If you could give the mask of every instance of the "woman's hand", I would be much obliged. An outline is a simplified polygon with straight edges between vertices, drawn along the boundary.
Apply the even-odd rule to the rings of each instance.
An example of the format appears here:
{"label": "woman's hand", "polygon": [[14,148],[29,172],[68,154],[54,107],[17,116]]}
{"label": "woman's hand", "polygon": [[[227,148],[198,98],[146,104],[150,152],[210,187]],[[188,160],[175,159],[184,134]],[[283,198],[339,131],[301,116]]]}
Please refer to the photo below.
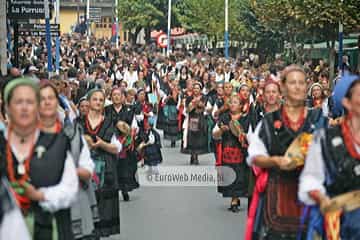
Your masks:
{"label": "woman's hand", "polygon": [[84,135],[84,139],[85,139],[90,149],[92,149],[94,146],[94,142],[92,138],[90,138],[92,137],[88,135]]}
{"label": "woman's hand", "polygon": [[103,141],[100,137],[96,136],[96,140],[98,140],[93,144],[93,148],[104,148],[105,143],[104,140]]}
{"label": "woman's hand", "polygon": [[229,127],[226,125],[221,125],[220,128],[223,132],[228,131],[229,131]]}
{"label": "woman's hand", "polygon": [[272,159],[272,161],[282,170],[288,171],[293,170],[297,167],[295,162],[290,159],[291,158],[280,156],[274,156],[270,158]]}
{"label": "woman's hand", "polygon": [[332,205],[332,203],[331,199],[327,196],[323,194],[320,194],[319,197],[319,202],[320,210],[324,215]]}
{"label": "woman's hand", "polygon": [[35,201],[44,201],[45,199],[44,194],[36,189],[34,186],[28,183],[23,184],[25,191],[25,196],[27,196],[30,200]]}

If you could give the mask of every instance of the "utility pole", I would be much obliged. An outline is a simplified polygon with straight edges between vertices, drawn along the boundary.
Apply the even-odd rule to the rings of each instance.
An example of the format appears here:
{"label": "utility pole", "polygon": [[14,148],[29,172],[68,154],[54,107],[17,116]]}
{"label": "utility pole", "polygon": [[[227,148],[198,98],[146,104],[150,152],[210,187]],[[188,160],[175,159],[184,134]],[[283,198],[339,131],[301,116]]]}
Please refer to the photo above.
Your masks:
{"label": "utility pole", "polygon": [[225,24],[224,41],[225,39],[224,44],[225,44],[224,49],[224,54],[226,59],[230,58],[229,57],[229,40],[228,23],[228,0],[225,0]]}
{"label": "utility pole", "polygon": [[116,29],[116,33],[115,37],[116,45],[115,45],[117,49],[119,46],[119,25],[118,10],[118,0],[115,0],[115,21]]}
{"label": "utility pole", "polygon": [[171,0],[168,0],[168,19],[167,36],[167,56],[169,56],[171,51],[171,38],[170,40],[171,36]]}
{"label": "utility pole", "polygon": [[[341,18],[339,22],[339,42],[338,59],[338,68],[342,75],[343,75],[343,69],[344,71],[343,64],[343,16],[341,16]],[[343,0],[341,0],[341,7],[343,7]]]}
{"label": "utility pole", "polygon": [[49,4],[49,0],[44,0],[45,15],[46,31],[46,39],[48,60],[48,64],[47,69],[48,69],[48,73],[51,74],[53,70],[52,65],[52,48],[51,39],[50,20],[50,13]]}
{"label": "utility pole", "polygon": [[[56,39],[56,57],[55,64],[56,74],[59,74],[60,64],[60,36],[57,36]],[[56,24],[60,24],[60,0],[56,0],[56,6],[55,13],[56,11],[55,22]]]}
{"label": "utility pole", "polygon": [[88,30],[87,37],[88,42],[89,42],[91,34],[91,30],[90,17],[90,0],[87,0],[86,15],[86,22]]}
{"label": "utility pole", "polygon": [[1,68],[1,72],[2,76],[6,76],[7,74],[7,43],[6,45],[7,37],[7,30],[6,11],[6,0],[0,0],[0,42]]}

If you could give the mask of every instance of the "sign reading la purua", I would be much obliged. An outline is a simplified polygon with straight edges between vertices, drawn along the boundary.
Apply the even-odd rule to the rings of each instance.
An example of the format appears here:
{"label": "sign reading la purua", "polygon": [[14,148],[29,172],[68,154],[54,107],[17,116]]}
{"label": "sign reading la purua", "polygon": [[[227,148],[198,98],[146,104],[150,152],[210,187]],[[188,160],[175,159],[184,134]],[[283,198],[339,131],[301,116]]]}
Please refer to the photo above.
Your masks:
{"label": "sign reading la purua", "polygon": [[[44,1],[42,0],[7,0],[7,17],[11,19],[43,19],[45,18],[45,14]],[[50,16],[53,8],[52,0],[49,0],[49,4],[50,14]]]}

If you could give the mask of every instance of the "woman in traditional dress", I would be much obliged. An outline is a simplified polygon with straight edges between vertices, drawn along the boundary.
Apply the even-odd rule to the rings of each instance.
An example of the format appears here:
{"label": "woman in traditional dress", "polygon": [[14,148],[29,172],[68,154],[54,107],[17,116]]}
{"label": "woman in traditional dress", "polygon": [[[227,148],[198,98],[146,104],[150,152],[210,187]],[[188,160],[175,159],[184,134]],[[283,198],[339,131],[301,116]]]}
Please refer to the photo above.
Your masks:
{"label": "woman in traditional dress", "polygon": [[82,135],[82,131],[80,127],[77,123],[63,127],[63,125],[60,121],[58,111],[58,93],[55,87],[50,82],[42,81],[40,88],[40,107],[39,112],[40,120],[40,124],[42,131],[47,133],[58,134],[62,132],[69,138],[70,144],[70,149],[75,165],[77,168],[77,174],[79,178],[80,184],[77,200],[73,205],[71,209],[72,222],[72,226],[75,239],[89,239],[94,238],[95,231],[94,226],[94,220],[97,221],[97,214],[92,214],[96,207],[96,201],[94,191],[90,182],[94,169],[94,164],[90,156],[90,152],[86,142]]}
{"label": "woman in traditional dress", "polygon": [[323,89],[322,85],[318,83],[315,83],[311,85],[309,89],[309,94],[310,100],[308,104],[308,107],[313,108],[322,108],[325,97],[323,93]]}
{"label": "woman in traditional dress", "polygon": [[279,109],[281,102],[281,95],[280,84],[277,82],[271,80],[267,80],[264,87],[263,102],[261,103],[257,103],[254,108],[254,110],[252,113],[252,117],[251,122],[253,130],[262,119],[266,113],[273,112]]}
{"label": "woman in traditional dress", "polygon": [[96,234],[100,237],[104,237],[120,233],[119,203],[117,167],[117,155],[122,151],[122,145],[118,140],[112,119],[103,115],[104,110],[105,96],[104,92],[98,89],[94,89],[87,94],[90,105],[90,107],[88,115],[80,119],[80,123],[84,130],[85,138],[90,149],[91,157],[95,163],[96,182],[97,182],[96,196],[98,204],[100,222],[95,224]]}
{"label": "woman in traditional dress", "polygon": [[139,185],[135,177],[137,169],[137,161],[134,150],[134,144],[136,132],[138,128],[137,123],[135,119],[135,111],[133,107],[127,106],[125,104],[125,98],[124,94],[120,88],[114,88],[111,93],[112,105],[107,106],[105,109],[105,113],[106,117],[110,118],[115,127],[121,121],[127,125],[131,130],[128,134],[124,134],[127,139],[123,139],[124,143],[127,141],[127,146],[123,148],[119,155],[117,163],[118,178],[119,188],[121,190],[124,201],[129,201],[130,198],[128,193],[133,190],[139,187]]}
{"label": "woman in traditional dress", "polygon": [[[265,114],[270,113],[276,111],[280,108],[281,104],[281,92],[279,83],[272,80],[268,80],[265,85],[264,90],[264,95],[263,104],[258,104],[254,107],[254,111],[251,112],[250,117],[250,123],[253,129],[255,129],[258,123],[264,118]],[[256,177],[257,178],[261,179],[261,174],[265,173],[260,169],[254,165],[251,169],[249,177],[248,207],[249,209],[256,181]],[[260,179],[259,185],[261,181]]]}
{"label": "woman in traditional dress", "polygon": [[311,108],[318,108],[322,109],[324,116],[326,116],[330,119],[333,115],[332,114],[332,96],[327,97],[325,94],[323,86],[319,83],[313,83],[309,90],[309,97],[307,105]]}
{"label": "woman in traditional dress", "polygon": [[[6,144],[1,144],[1,152],[6,158],[7,176],[13,189],[17,200],[21,207],[24,214],[28,216],[33,216],[34,221],[33,234],[34,239],[53,239],[53,236],[57,236],[57,239],[65,240],[74,238],[71,225],[70,206],[75,199],[78,188],[78,180],[74,163],[70,151],[68,138],[63,133],[48,133],[44,132],[39,129],[38,113],[40,100],[39,90],[38,86],[31,79],[23,78],[17,78],[8,83],[5,88],[4,94],[4,98],[10,123],[4,135],[7,141]],[[56,219],[57,229],[57,234],[53,235],[52,221],[54,217]]]}
{"label": "woman in traditional dress", "polygon": [[334,96],[341,101],[345,109],[345,120],[339,125],[332,128],[318,130],[315,135],[309,150],[303,171],[300,177],[299,192],[299,198],[308,205],[317,206],[312,208],[310,215],[310,220],[307,239],[312,239],[315,232],[323,239],[341,239],[345,240],[360,239],[360,213],[359,196],[356,195],[345,198],[345,201],[338,200],[336,205],[333,199],[340,196],[349,195],[360,192],[360,80],[359,76],[345,76],[339,82],[334,91]]}
{"label": "woman in traditional dress", "polygon": [[159,101],[154,105],[158,108],[154,108],[154,110],[157,110],[157,113],[156,128],[162,130],[166,127],[166,117],[164,111],[164,107],[165,105],[164,100],[169,93],[170,93],[170,89],[171,89],[169,80],[170,78],[170,74],[167,74],[166,76],[158,81],[153,81],[152,88],[152,93],[156,96]]}
{"label": "woman in traditional dress", "polygon": [[[242,103],[238,95],[234,95],[230,97],[229,107],[229,111],[221,114],[213,131],[214,138],[220,140],[217,145],[216,158],[216,166],[226,166],[231,168],[236,173],[236,179],[230,186],[218,186],[218,191],[225,197],[231,197],[231,201],[229,210],[233,212],[239,212],[240,202],[239,198],[247,195],[248,168],[246,164],[247,144],[246,134],[248,130],[247,117],[243,118],[242,107]],[[236,133],[230,130],[230,123],[237,127],[238,132]]]}
{"label": "woman in traditional dress", "polygon": [[182,91],[180,96],[181,100],[178,104],[177,109],[178,107],[178,126],[180,130],[181,128],[182,135],[181,150],[180,148],[181,153],[189,153],[189,152],[185,147],[184,149],[184,144],[187,140],[185,138],[186,128],[187,124],[185,121],[186,115],[186,99],[191,96],[193,95],[193,81],[192,79],[188,79],[186,83],[186,89]]}
{"label": "woman in traditional dress", "polygon": [[[233,92],[233,88],[231,84],[230,83],[226,83],[224,84],[220,83],[219,85],[218,83],[218,88],[222,87],[223,89],[223,95],[219,97],[219,93],[217,99],[215,102],[212,115],[215,120],[216,121],[217,121],[220,115],[225,112],[229,110],[229,108],[230,98]],[[218,90],[221,94],[221,90],[219,89]]]}
{"label": "woman in traditional dress", "polygon": [[320,110],[310,110],[305,107],[306,93],[306,75],[303,69],[295,65],[284,69],[281,82],[282,92],[285,98],[285,105],[278,110],[266,115],[256,128],[254,134],[252,134],[248,150],[249,156],[247,160],[250,166],[256,166],[267,172],[263,177],[257,186],[260,197],[254,195],[252,201],[248,216],[246,235],[246,239],[258,238],[263,239],[296,239],[296,233],[304,228],[300,224],[301,205],[299,205],[297,197],[298,179],[300,170],[292,160],[284,156],[287,149],[296,137],[305,132],[312,133],[317,127],[321,127],[324,123],[324,119]]}
{"label": "woman in traditional dress", "polygon": [[178,75],[180,89],[182,90],[186,88],[186,84],[187,80],[191,78],[191,76],[190,76],[188,67],[184,66],[182,66],[179,73],[179,77]]}
{"label": "woman in traditional dress", "polygon": [[[135,105],[135,116],[139,130],[137,136],[135,140],[135,148],[137,148],[142,141],[142,139],[143,138],[139,137],[144,135],[143,132],[150,128],[149,123],[149,118],[154,116],[153,109],[151,105],[149,103],[146,95],[144,89],[139,89],[138,92],[137,97],[137,101]],[[142,154],[141,153],[138,157],[141,162],[141,166],[144,166],[144,159]]]}
{"label": "woman in traditional dress", "polygon": [[84,97],[80,99],[78,105],[79,113],[80,117],[83,117],[87,115],[89,110],[89,103],[86,97]]}
{"label": "woman in traditional dress", "polygon": [[171,148],[174,148],[176,145],[176,141],[180,139],[181,138],[181,134],[180,130],[178,126],[178,111],[177,107],[180,100],[180,89],[178,85],[178,81],[174,80],[174,82],[170,85],[171,89],[169,95],[163,99],[163,103],[165,104],[164,109],[164,113],[166,118],[166,122],[164,130],[164,139],[166,140],[170,140],[171,142]]}
{"label": "woman in traditional dress", "polygon": [[205,110],[206,102],[206,97],[201,94],[202,84],[196,81],[193,85],[193,95],[187,98],[185,103],[187,118],[185,130],[184,135],[184,147],[190,151],[191,157],[190,164],[199,165],[198,156],[199,154],[203,154],[208,152],[208,133],[207,122],[204,114]]}

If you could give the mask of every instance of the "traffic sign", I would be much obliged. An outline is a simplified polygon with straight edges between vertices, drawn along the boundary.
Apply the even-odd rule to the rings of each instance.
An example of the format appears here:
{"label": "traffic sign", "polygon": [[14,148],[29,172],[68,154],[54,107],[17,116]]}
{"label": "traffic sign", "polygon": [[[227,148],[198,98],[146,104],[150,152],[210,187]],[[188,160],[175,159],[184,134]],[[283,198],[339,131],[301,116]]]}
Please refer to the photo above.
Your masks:
{"label": "traffic sign", "polygon": [[[44,1],[42,0],[29,0],[25,1],[11,0],[7,0],[7,17],[10,19],[43,19],[45,18],[45,14]],[[49,1],[50,17],[51,18],[52,11],[53,7],[52,1]]]}
{"label": "traffic sign", "polygon": [[[46,25],[44,24],[19,24],[19,32],[20,36],[33,36],[37,37],[37,36],[41,37],[46,36]],[[51,36],[54,37],[59,36],[60,34],[60,24],[50,24],[50,28]]]}
{"label": "traffic sign", "polygon": [[[19,36],[23,36],[26,37],[24,36],[37,37],[46,37],[46,32],[42,32],[26,31],[19,31]],[[58,32],[52,32],[50,33],[51,37],[58,37],[60,36],[60,32],[56,31]]]}
{"label": "traffic sign", "polygon": [[163,33],[161,34],[157,37],[157,43],[160,48],[165,48],[167,47],[167,43],[168,39],[167,34]]}
{"label": "traffic sign", "polygon": [[102,9],[100,8],[89,8],[89,20],[92,22],[97,23],[101,23],[101,19]]}

